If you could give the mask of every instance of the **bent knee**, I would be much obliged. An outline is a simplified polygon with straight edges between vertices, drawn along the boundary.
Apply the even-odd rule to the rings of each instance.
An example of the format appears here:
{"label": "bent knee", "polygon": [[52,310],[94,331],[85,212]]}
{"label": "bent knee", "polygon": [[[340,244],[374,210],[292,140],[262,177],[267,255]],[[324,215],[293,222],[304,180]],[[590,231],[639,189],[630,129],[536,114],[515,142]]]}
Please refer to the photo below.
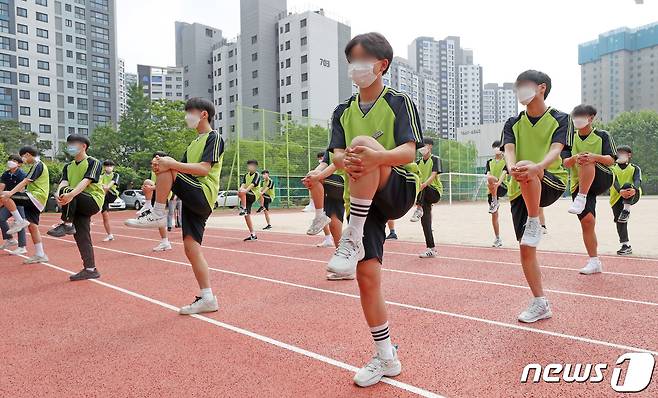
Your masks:
{"label": "bent knee", "polygon": [[535,163],[529,160],[521,160],[516,163],[516,167],[530,166],[535,165]]}
{"label": "bent knee", "polygon": [[369,147],[375,149],[381,148],[381,144],[375,139],[372,137],[363,135],[361,136],[357,136],[353,138],[350,144],[351,147],[360,146],[364,146]]}

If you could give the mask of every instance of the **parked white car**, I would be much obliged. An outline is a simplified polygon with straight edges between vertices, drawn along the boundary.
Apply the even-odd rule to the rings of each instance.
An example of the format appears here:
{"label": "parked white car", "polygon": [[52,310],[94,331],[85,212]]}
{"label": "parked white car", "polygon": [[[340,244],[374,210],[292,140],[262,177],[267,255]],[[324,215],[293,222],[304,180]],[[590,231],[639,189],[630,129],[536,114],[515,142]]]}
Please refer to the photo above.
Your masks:
{"label": "parked white car", "polygon": [[121,193],[120,199],[124,201],[127,208],[131,208],[137,210],[142,208],[146,200],[142,190],[134,189],[126,190]]}
{"label": "parked white car", "polygon": [[237,191],[220,191],[215,204],[215,208],[225,207],[232,208],[239,206],[239,199],[237,195]]}
{"label": "parked white car", "polygon": [[113,203],[109,204],[109,209],[112,210],[125,210],[126,208],[126,202],[120,198],[117,198]]}

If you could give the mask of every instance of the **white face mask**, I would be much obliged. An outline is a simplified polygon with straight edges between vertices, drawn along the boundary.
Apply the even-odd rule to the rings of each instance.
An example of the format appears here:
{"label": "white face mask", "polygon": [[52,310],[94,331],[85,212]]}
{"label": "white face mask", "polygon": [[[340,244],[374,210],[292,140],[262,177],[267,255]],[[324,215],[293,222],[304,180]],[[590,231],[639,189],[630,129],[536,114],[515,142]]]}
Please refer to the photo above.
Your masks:
{"label": "white face mask", "polygon": [[585,127],[589,124],[588,118],[584,117],[575,117],[577,118],[573,118],[574,127],[577,129],[581,129]]}
{"label": "white face mask", "polygon": [[373,72],[375,63],[367,62],[355,62],[348,65],[348,74],[352,80],[358,87],[363,88],[368,87],[373,84],[377,77]]}
{"label": "white face mask", "polygon": [[499,149],[501,148],[493,148],[493,152],[494,156],[498,156],[503,154],[503,152]]}
{"label": "white face mask", "polygon": [[527,105],[533,100],[537,93],[535,88],[531,86],[522,86],[524,87],[520,87],[517,91],[517,97],[519,102],[523,105]]}
{"label": "white face mask", "polygon": [[7,162],[7,168],[12,169],[18,167],[18,163],[10,160],[10,161]]}
{"label": "white face mask", "polygon": [[197,128],[201,120],[200,116],[192,113],[186,113],[185,117],[185,121],[188,127],[188,128],[195,129]]}
{"label": "white face mask", "polygon": [[422,154],[420,155],[426,156],[429,152],[429,148],[425,147],[423,147],[419,149],[419,152]]}
{"label": "white face mask", "polygon": [[624,154],[618,154],[618,156],[616,162],[619,164],[625,164],[629,162],[629,158],[628,155]]}

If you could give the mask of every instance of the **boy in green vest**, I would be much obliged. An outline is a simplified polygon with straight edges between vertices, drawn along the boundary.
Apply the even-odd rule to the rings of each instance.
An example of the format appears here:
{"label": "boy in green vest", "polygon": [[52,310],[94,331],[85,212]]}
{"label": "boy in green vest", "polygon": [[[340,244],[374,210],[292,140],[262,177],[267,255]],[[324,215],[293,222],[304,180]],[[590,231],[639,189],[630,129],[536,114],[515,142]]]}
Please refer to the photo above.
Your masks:
{"label": "boy in green vest", "polygon": [[489,212],[492,218],[492,224],[495,235],[495,240],[492,246],[499,249],[503,244],[500,237],[499,226],[499,198],[507,195],[507,177],[508,171],[501,147],[501,141],[497,140],[493,142],[492,147],[495,156],[487,161],[486,166],[485,173],[487,177]]}
{"label": "boy in green vest", "polygon": [[520,322],[530,323],[553,316],[549,304],[544,295],[540,270],[536,253],[536,249],[540,242],[543,232],[540,221],[540,207],[546,207],[557,201],[565,191],[568,174],[562,165],[560,155],[563,149],[571,145],[573,127],[569,115],[547,106],[545,100],[551,89],[551,78],[543,72],[529,69],[518,76],[514,84],[519,102],[527,108],[517,116],[511,117],[506,123],[503,130],[503,141],[506,163],[512,179],[509,185],[510,204],[515,232],[520,244],[521,262],[525,276],[534,297],[528,307],[517,317]]}
{"label": "boy in green vest", "polygon": [[275,190],[273,181],[270,179],[269,170],[262,170],[262,179],[260,187],[261,193],[261,199],[260,201],[261,205],[257,211],[257,213],[264,212],[264,214],[267,224],[262,230],[268,230],[272,228],[269,211],[269,206],[275,197]]}
{"label": "boy in green vest", "polygon": [[618,255],[628,255],[632,254],[632,248],[629,240],[628,229],[628,223],[630,216],[631,207],[639,201],[642,194],[642,172],[638,165],[631,163],[632,155],[632,150],[630,146],[622,145],[617,148],[617,164],[611,167],[614,177],[614,181],[610,191],[610,200],[619,238],[622,247],[617,252]]}
{"label": "boy in green vest", "polygon": [[[3,205],[11,214],[14,221],[6,233],[11,234],[18,233],[27,227],[35,247],[35,255],[26,259],[23,263],[30,264],[48,262],[49,260],[44,251],[41,236],[38,227],[41,212],[45,209],[50,187],[48,167],[39,159],[38,150],[32,146],[24,146],[18,151],[25,164],[31,165],[26,177],[10,191],[5,191],[0,194],[0,199]],[[18,212],[18,207],[23,207],[25,218]]]}
{"label": "boy in green vest", "polygon": [[419,255],[420,258],[433,258],[437,256],[432,229],[432,216],[431,212],[433,204],[438,203],[443,192],[443,187],[438,175],[442,172],[440,160],[438,157],[432,154],[433,140],[425,137],[424,142],[425,146],[419,150],[422,156],[417,162],[420,173],[420,181],[422,181],[420,188],[421,192],[418,194],[416,202],[417,207],[411,219],[412,222],[422,221],[421,222],[426,244],[426,250]]}
{"label": "boy in green vest", "polygon": [[115,165],[113,161],[108,159],[103,162],[103,173],[101,174],[100,181],[105,193],[103,205],[101,211],[104,227],[106,232],[106,236],[103,240],[104,242],[113,241],[114,237],[111,231],[109,212],[109,205],[115,201],[119,195],[118,188],[119,178],[119,174],[114,172],[114,167]]}
{"label": "boy in green vest", "polygon": [[207,220],[211,214],[219,191],[219,179],[224,151],[224,142],[221,136],[210,127],[216,110],[209,100],[201,98],[190,98],[185,105],[185,120],[189,129],[196,129],[198,135],[188,146],[180,162],[168,156],[163,157],[157,156],[152,160],[152,167],[157,176],[157,180],[155,196],[156,200],[152,212],[136,219],[127,220],[125,225],[141,228],[155,228],[166,227],[167,214],[165,209],[168,197],[172,191],[182,202],[182,227],[183,243],[186,255],[191,265],[200,288],[200,295],[196,297],[192,304],[180,308],[179,314],[186,315],[218,311],[217,299],[213,294],[211,286],[208,265],[201,248],[204,233]]}
{"label": "boy in green vest", "polygon": [[100,179],[103,164],[98,160],[86,154],[91,142],[86,136],[75,134],[67,136],[67,153],[74,159],[64,166],[56,198],[57,202],[61,209],[61,217],[62,223],[49,230],[46,234],[56,237],[62,237],[66,235],[73,235],[83,262],[83,269],[76,274],[70,276],[70,281],[75,281],[100,278],[100,275],[95,264],[94,252],[90,227],[91,217],[100,211],[103,205],[105,194]]}
{"label": "boy in green vest", "polygon": [[390,337],[386,307],[381,286],[381,271],[386,221],[404,216],[414,205],[419,186],[418,166],[415,162],[416,150],[424,146],[418,111],[409,96],[385,86],[382,77],[388,70],[393,58],[393,48],[383,35],[373,32],[355,36],[345,48],[349,74],[359,89],[359,93],[336,107],[333,114],[329,150],[334,153],[333,163],[338,170],[345,170],[349,178],[350,217],[348,227],[344,230],[337,249],[327,265],[327,271],[342,275],[350,275],[356,272],[363,311],[376,347],[376,354],[354,377],[354,382],[363,388],[377,383],[385,376],[392,377],[401,373],[401,365]]}
{"label": "boy in green vest", "polygon": [[564,166],[571,170],[571,192],[573,200],[568,212],[578,215],[581,225],[584,243],[589,256],[586,266],[581,269],[579,273],[587,275],[602,272],[602,265],[597,253],[597,239],[595,230],[596,216],[596,201],[598,196],[608,191],[613,182],[613,175],[610,167],[615,163],[616,153],[616,147],[613,139],[606,131],[593,128],[592,124],[597,112],[593,106],[581,104],[575,107],[571,114],[573,122],[577,132],[574,136],[571,148],[565,149],[562,154]]}
{"label": "boy in green vest", "polygon": [[238,196],[240,200],[240,211],[239,215],[245,217],[245,221],[249,231],[250,235],[242,241],[254,241],[258,239],[254,231],[251,215],[252,206],[255,201],[260,199],[261,194],[260,187],[261,177],[257,170],[258,161],[254,160],[247,160],[247,171],[241,178],[241,185],[238,191]]}

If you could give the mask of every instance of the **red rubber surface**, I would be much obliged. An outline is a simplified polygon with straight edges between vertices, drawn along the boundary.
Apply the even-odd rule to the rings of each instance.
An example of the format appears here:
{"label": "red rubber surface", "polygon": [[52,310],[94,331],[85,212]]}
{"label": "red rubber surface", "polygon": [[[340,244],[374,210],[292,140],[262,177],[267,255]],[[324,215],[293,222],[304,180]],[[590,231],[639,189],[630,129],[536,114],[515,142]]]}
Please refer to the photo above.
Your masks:
{"label": "red rubber surface", "polygon": [[[439,245],[440,259],[418,259],[422,244],[387,241],[383,275],[393,341],[398,345],[404,373],[394,379],[405,386],[382,384],[362,390],[351,383],[353,372],[248,335],[252,333],[355,367],[361,367],[373,352],[372,343],[360,308],[356,281],[331,282],[324,280],[324,264],[332,250],[312,247],[319,238],[271,232],[259,233],[259,242],[242,242],[244,231],[208,229],[203,248],[211,268],[211,279],[220,303],[220,312],[207,315],[207,320],[178,316],[168,305],[179,306],[189,303],[199,291],[182,249],[179,230],[169,234],[175,250],[155,254],[150,249],[158,243],[157,231],[122,228],[122,222],[131,212],[112,213],[115,242],[104,243],[100,217],[93,228],[97,263],[104,285],[91,282],[69,283],[66,272],[44,265],[23,265],[21,259],[0,252],[0,291],[3,315],[0,321],[0,396],[197,396],[255,396],[392,397],[416,395],[406,387],[450,397],[567,396],[596,397],[617,395],[610,387],[611,368],[619,355],[638,349],[658,352],[658,260],[603,257],[605,274],[581,277],[577,272],[587,257],[554,253],[540,253],[545,283],[554,318],[531,325],[521,325],[515,320],[530,298],[515,251]],[[610,372],[603,383],[519,383],[521,372],[526,363],[608,363]],[[46,237],[43,242],[52,265],[77,273],[81,261],[71,237],[57,239]],[[654,370],[653,383],[637,396],[658,396],[658,370]],[[43,216],[42,232],[57,220],[52,214]],[[228,330],[224,324],[240,328],[239,332]]]}

